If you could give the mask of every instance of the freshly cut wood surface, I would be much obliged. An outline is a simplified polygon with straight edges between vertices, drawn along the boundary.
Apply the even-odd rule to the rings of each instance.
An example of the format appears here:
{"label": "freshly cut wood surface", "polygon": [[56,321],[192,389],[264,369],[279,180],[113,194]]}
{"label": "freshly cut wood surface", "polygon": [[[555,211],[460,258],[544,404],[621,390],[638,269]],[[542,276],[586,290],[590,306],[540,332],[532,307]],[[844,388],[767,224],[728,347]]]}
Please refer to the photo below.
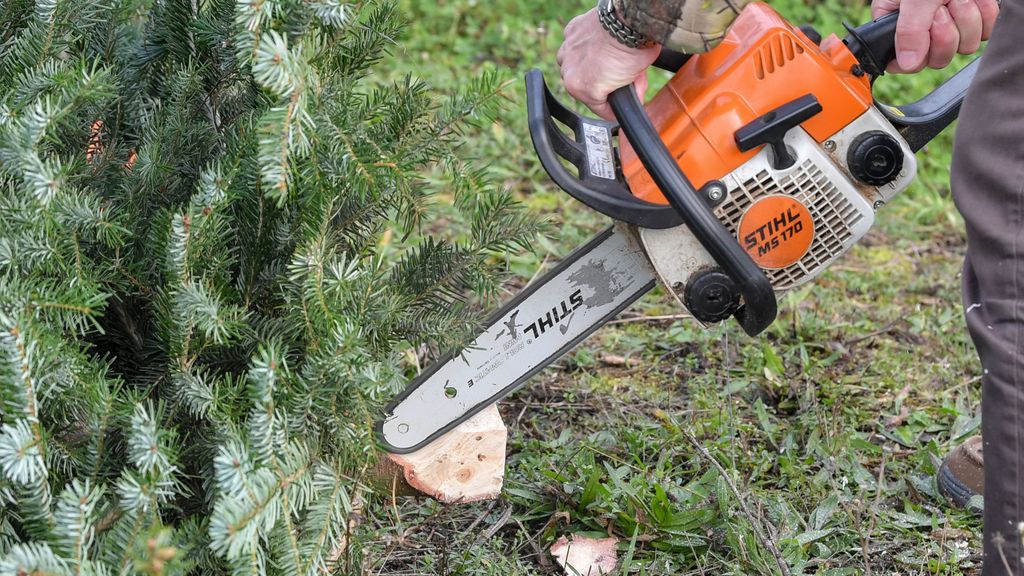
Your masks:
{"label": "freshly cut wood surface", "polygon": [[[504,477],[507,431],[496,405],[492,405],[420,450],[406,455],[389,454],[377,471],[378,484],[384,491],[393,490],[396,495],[423,494],[446,503],[469,502],[496,498],[500,495]],[[393,482],[387,482],[389,476],[396,478]]]}

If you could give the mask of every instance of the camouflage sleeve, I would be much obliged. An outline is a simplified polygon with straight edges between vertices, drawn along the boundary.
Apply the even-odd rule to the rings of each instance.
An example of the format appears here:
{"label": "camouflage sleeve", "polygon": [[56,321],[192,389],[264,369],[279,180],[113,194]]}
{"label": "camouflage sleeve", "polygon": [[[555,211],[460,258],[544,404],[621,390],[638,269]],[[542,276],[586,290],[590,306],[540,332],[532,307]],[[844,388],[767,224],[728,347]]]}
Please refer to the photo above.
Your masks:
{"label": "camouflage sleeve", "polygon": [[742,8],[753,0],[611,0],[616,15],[628,26],[649,39],[671,49],[688,53],[704,52],[712,48],[723,38],[726,31]]}

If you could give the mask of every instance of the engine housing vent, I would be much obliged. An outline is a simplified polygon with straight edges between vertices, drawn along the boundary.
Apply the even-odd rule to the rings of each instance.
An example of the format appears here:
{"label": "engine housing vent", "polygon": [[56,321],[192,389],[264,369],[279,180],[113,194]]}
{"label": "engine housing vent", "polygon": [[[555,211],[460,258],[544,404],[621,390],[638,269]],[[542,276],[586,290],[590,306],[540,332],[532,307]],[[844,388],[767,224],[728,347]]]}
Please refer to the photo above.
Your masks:
{"label": "engine housing vent", "polygon": [[786,63],[795,59],[797,55],[804,53],[804,48],[789,35],[780,33],[770,37],[754,58],[755,74],[758,79],[762,80],[780,68],[786,65]]}
{"label": "engine housing vent", "polygon": [[742,217],[753,204],[766,196],[777,195],[791,196],[806,207],[814,224],[814,237],[806,253],[795,262],[780,269],[763,269],[777,291],[785,291],[813,279],[857,242],[870,228],[874,221],[874,209],[849,179],[824,152],[820,146],[802,129],[795,129],[786,134],[785,143],[799,160],[793,167],[780,171],[772,169],[766,147],[753,158],[722,180],[728,190],[726,199],[714,209],[715,214],[727,229],[739,240],[737,233]]}
{"label": "engine housing vent", "polygon": [[864,217],[813,162],[805,161],[795,170],[779,178],[765,169],[743,182],[730,195],[731,200],[718,208],[716,214],[731,232],[735,236],[742,216],[751,205],[759,199],[769,195],[782,194],[793,196],[807,207],[811,214],[815,228],[815,237],[808,252],[796,263],[782,269],[765,270],[776,289],[788,289],[799,283],[843,253],[853,237],[853,230]]}

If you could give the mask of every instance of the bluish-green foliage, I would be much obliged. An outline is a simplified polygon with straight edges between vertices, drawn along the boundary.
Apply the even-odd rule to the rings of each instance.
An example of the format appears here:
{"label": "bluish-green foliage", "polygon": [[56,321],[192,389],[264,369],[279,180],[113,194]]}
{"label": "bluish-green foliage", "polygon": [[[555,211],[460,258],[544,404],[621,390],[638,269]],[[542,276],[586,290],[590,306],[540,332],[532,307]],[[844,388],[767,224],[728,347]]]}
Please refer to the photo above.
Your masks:
{"label": "bluish-green foliage", "polygon": [[[247,573],[316,574],[340,567],[351,503],[363,490],[358,477],[373,455],[370,427],[380,400],[404,380],[402,353],[412,347],[456,345],[473,325],[466,294],[493,295],[503,270],[493,255],[527,245],[539,226],[455,151],[462,125],[489,117],[502,86],[495,75],[480,76],[444,102],[411,77],[382,87],[367,80],[405,24],[391,3],[344,4],[334,0],[195,0],[191,2],[44,0],[0,2],[0,567],[0,574]],[[446,231],[430,207],[449,197],[466,233]],[[420,175],[427,167],[445,176],[427,183]]]}

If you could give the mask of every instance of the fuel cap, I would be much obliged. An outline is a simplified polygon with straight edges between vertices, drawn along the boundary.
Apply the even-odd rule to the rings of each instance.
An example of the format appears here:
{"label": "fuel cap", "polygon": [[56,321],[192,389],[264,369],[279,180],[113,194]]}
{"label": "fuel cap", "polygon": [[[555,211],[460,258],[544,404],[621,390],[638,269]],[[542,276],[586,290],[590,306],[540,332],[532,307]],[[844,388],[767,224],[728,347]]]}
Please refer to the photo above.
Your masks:
{"label": "fuel cap", "polygon": [[899,175],[903,167],[904,153],[898,142],[892,136],[881,131],[870,131],[858,136],[850,146],[847,157],[848,164],[851,172],[856,179],[866,184],[874,186],[882,186],[895,180]]}

